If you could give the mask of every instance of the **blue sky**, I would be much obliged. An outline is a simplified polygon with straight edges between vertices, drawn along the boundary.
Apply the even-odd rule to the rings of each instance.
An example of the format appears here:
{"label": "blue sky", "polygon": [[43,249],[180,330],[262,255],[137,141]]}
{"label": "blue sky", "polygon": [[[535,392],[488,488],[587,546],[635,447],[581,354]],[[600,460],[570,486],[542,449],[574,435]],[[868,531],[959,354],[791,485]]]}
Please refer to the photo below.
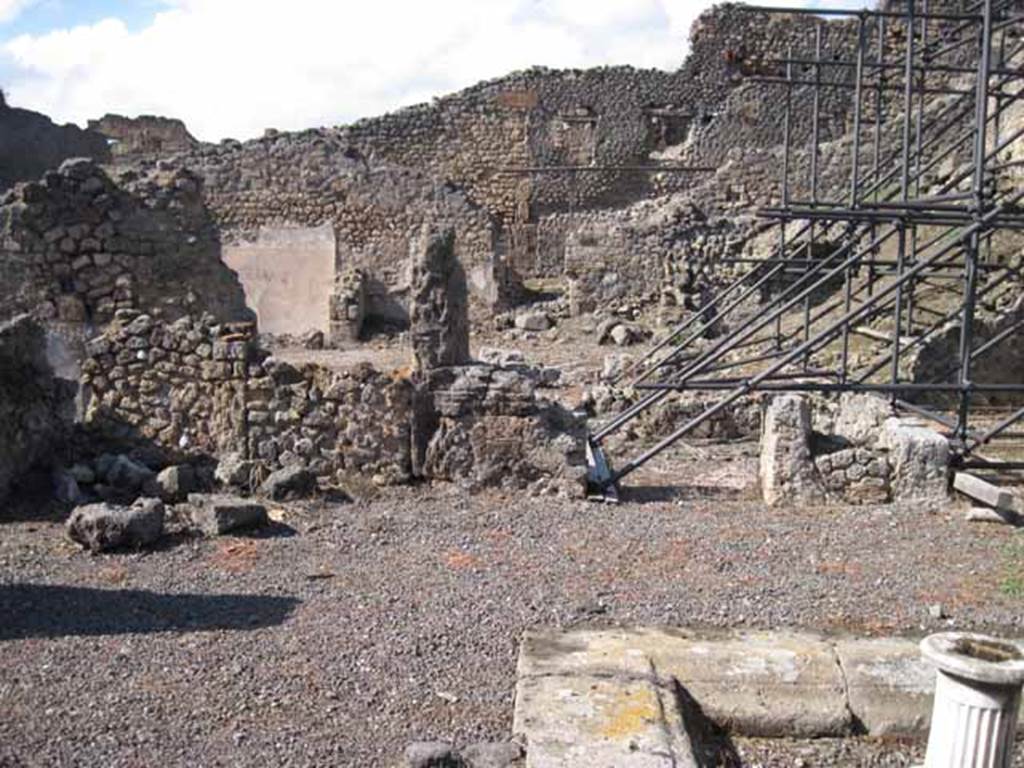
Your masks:
{"label": "blue sky", "polygon": [[[617,63],[673,69],[683,60],[690,24],[711,0],[371,0],[89,0],[0,0],[0,83],[14,105],[42,111],[60,122],[84,123],[109,111],[133,116],[146,113],[181,117],[200,139],[251,138],[269,127],[288,130],[342,123],[425,100],[526,66],[582,67]],[[870,0],[759,0],[762,4],[862,8]]]}

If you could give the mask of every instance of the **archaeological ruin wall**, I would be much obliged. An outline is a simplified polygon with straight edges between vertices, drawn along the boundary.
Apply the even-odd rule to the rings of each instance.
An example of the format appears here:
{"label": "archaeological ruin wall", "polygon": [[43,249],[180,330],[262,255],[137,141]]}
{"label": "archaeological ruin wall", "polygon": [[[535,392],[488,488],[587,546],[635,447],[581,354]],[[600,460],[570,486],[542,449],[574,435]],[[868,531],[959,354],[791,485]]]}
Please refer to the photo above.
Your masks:
{"label": "archaeological ruin wall", "polygon": [[88,130],[103,135],[108,141],[113,162],[122,162],[186,151],[195,147],[200,143],[190,133],[183,122],[178,119],[145,115],[134,118],[130,118],[114,114],[107,114],[103,118],[88,121]]}
{"label": "archaeological ruin wall", "polygon": [[[190,169],[202,179],[203,200],[221,233],[229,263],[238,269],[250,301],[269,330],[329,330],[334,299],[342,290],[343,275],[358,269],[366,276],[364,311],[369,317],[400,326],[408,325],[409,253],[424,223],[452,224],[456,233],[456,253],[467,274],[473,313],[482,317],[507,304],[517,289],[496,246],[496,226],[491,216],[453,188],[424,173],[367,159],[332,131],[314,130],[298,134],[274,134],[246,143],[228,141],[160,162],[167,167]],[[266,299],[277,307],[262,305],[268,286],[287,272],[298,285],[296,293]],[[311,302],[302,318],[287,317],[287,302]],[[334,252],[329,275],[327,262],[331,248]],[[293,324],[300,321],[310,326],[300,329]]]}
{"label": "archaeological ruin wall", "polygon": [[45,332],[41,326],[26,314],[0,322],[0,507],[4,504],[13,483],[37,464],[53,461],[62,451],[73,419],[75,386],[56,377],[46,358]]}
{"label": "archaeological ruin wall", "polygon": [[29,312],[47,328],[53,361],[70,379],[75,377],[85,341],[111,321],[118,310],[139,309],[170,320],[192,313],[208,312],[223,320],[251,318],[238,278],[222,262],[219,234],[202,202],[199,179],[186,171],[139,173],[129,170],[120,174],[116,182],[91,160],[69,160],[37,181],[17,185],[0,200],[0,320]]}
{"label": "archaeological ruin wall", "polygon": [[55,168],[66,159],[80,157],[89,157],[101,162],[109,161],[110,154],[106,139],[99,133],[81,129],[73,125],[58,125],[44,115],[28,110],[13,107],[7,104],[4,95],[0,90],[0,193],[21,181],[36,179],[49,169]]}

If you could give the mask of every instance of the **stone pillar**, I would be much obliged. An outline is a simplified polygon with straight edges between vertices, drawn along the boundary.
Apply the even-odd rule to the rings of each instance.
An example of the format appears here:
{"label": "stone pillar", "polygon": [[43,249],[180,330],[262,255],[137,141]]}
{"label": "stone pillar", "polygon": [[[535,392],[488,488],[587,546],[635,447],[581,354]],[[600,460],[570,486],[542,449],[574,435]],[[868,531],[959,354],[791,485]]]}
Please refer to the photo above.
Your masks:
{"label": "stone pillar", "polygon": [[811,415],[807,398],[799,395],[780,395],[772,400],[765,415],[761,443],[760,466],[760,478],[764,500],[768,505],[773,506],[783,503],[791,503],[797,506],[823,502],[824,496],[811,454]]}
{"label": "stone pillar", "polygon": [[455,254],[455,231],[450,226],[440,227],[425,225],[412,247],[412,264],[410,308],[410,335],[412,342],[415,368],[419,371],[426,371],[434,368],[465,365],[470,361],[469,348],[468,293],[465,273]]}
{"label": "stone pillar", "polygon": [[330,339],[332,346],[342,343],[359,341],[366,315],[366,274],[358,268],[349,268],[340,274],[337,279],[335,291],[331,298],[330,309]]}

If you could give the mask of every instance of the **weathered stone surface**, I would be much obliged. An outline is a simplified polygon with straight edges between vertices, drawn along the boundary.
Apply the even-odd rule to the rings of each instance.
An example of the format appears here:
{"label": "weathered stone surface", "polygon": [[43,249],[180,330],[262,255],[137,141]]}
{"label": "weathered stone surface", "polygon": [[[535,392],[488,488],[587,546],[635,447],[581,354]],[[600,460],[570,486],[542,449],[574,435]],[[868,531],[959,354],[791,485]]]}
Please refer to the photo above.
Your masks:
{"label": "weathered stone surface", "polygon": [[408,768],[465,768],[451,743],[436,741],[438,742],[417,742],[409,745],[405,751],[405,763]]}
{"label": "weathered stone surface", "polygon": [[483,365],[434,370],[423,386],[423,410],[431,415],[421,425],[417,440],[422,458],[418,471],[426,477],[455,481],[474,486],[522,487],[539,482],[554,483],[555,490],[572,495],[582,495],[586,470],[582,425],[572,414],[560,406],[536,397],[534,380],[518,371]]}
{"label": "weathered stone surface", "polygon": [[514,322],[515,327],[521,330],[533,332],[542,332],[551,328],[553,324],[550,317],[546,313],[537,311],[523,313],[516,316]]}
{"label": "weathered stone surface", "polygon": [[470,361],[469,344],[468,293],[465,273],[455,254],[455,231],[451,228],[435,229],[425,225],[417,242],[413,244],[412,263],[412,295],[410,305],[410,334],[416,368],[422,371],[439,367],[464,365]]}
{"label": "weathered stone surface", "polygon": [[127,547],[138,547],[150,545],[157,541],[163,533],[165,510],[163,503],[158,499],[140,499],[130,507],[126,507],[103,503],[80,506],[73,510],[67,522],[67,532],[72,539],[91,551],[98,552]]}
{"label": "weathered stone surface", "polygon": [[878,445],[890,451],[889,461],[893,469],[892,488],[894,500],[911,501],[942,502],[948,500],[949,445],[947,439],[930,428],[915,425],[897,417],[885,420]]}
{"label": "weathered stone surface", "polygon": [[224,494],[190,494],[187,501],[192,509],[192,523],[205,534],[211,536],[221,535],[232,531],[259,527],[267,524],[269,520],[265,507],[259,503]]}
{"label": "weathered stone surface", "polygon": [[760,479],[764,501],[771,506],[786,503],[800,505],[819,503],[825,499],[811,456],[810,444],[811,434],[811,415],[807,399],[799,395],[784,395],[773,398],[765,414],[761,440]]}
{"label": "weathered stone surface", "polygon": [[305,498],[315,493],[317,489],[317,483],[316,476],[303,466],[295,465],[274,471],[260,486],[260,493],[269,498],[276,501],[287,501]]}
{"label": "weathered stone surface", "polygon": [[514,768],[523,764],[524,750],[520,745],[514,742],[482,742],[468,745],[460,750],[461,757],[468,768]]}
{"label": "weathered stone surface", "polygon": [[128,492],[135,492],[140,491],[155,480],[155,473],[147,467],[123,455],[118,455],[105,465],[102,475],[104,481],[109,485]]}
{"label": "weathered stone surface", "polygon": [[965,472],[955,472],[953,476],[953,489],[977,501],[981,502],[1010,517],[1020,514],[1024,509],[1024,505],[1018,497],[1010,491],[969,473]]}
{"label": "weathered stone surface", "polygon": [[1022,524],[1022,520],[1020,516],[1014,513],[983,507],[972,507],[965,513],[965,519],[970,522],[982,522],[1013,525],[1018,526]]}
{"label": "weathered stone surface", "polygon": [[161,499],[168,503],[173,503],[183,501],[192,493],[198,490],[198,479],[194,469],[190,464],[169,466],[157,474],[155,480],[160,493]]}
{"label": "weathered stone surface", "polygon": [[890,403],[880,396],[870,394],[852,393],[845,393],[840,397],[839,409],[834,428],[835,434],[844,438],[855,445],[862,446],[874,445],[879,438],[881,428],[885,421],[893,415]]}
{"label": "weathered stone surface", "polygon": [[220,458],[214,473],[215,479],[224,486],[245,490],[249,490],[252,484],[252,478],[254,462],[245,459],[238,453],[228,453]]}
{"label": "weathered stone surface", "polygon": [[73,421],[73,388],[56,379],[45,355],[46,343],[43,328],[26,314],[7,322],[0,322],[0,505],[6,499],[11,483],[37,464],[48,465],[56,458]]}
{"label": "weathered stone surface", "polygon": [[919,734],[926,732],[930,722],[936,671],[923,659],[916,643],[910,640],[882,639],[841,639],[835,642],[835,651],[845,679],[849,707],[855,717],[872,736]]}
{"label": "weathered stone surface", "polygon": [[660,682],[678,681],[711,721],[734,732],[762,736],[805,736],[844,735],[852,725],[845,698],[843,678],[831,648],[816,636],[799,634],[743,633],[707,637],[680,631],[624,630],[526,636],[521,651],[519,670],[520,677],[599,676],[615,675],[629,679],[654,672]]}
{"label": "weathered stone surface", "polygon": [[513,732],[527,739],[527,768],[574,768],[585,765],[591,768],[696,768],[697,764],[687,731],[674,701],[673,692],[641,677],[615,680],[581,674],[568,677],[555,676],[521,677],[517,686]]}

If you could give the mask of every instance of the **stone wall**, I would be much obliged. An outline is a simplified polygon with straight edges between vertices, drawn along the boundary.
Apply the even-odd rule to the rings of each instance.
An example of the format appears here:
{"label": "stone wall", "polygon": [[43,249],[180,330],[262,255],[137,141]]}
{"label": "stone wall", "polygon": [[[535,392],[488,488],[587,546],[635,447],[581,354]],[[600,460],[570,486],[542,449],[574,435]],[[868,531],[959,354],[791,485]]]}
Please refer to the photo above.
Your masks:
{"label": "stone wall", "polygon": [[57,125],[44,115],[27,110],[9,106],[0,92],[0,193],[18,182],[37,178],[49,169],[56,168],[66,159],[78,157],[89,157],[101,162],[108,161],[110,155],[106,140],[102,135],[91,131],[85,131],[73,125]]}
{"label": "stone wall", "polygon": [[183,122],[178,119],[145,115],[133,118],[108,113],[103,118],[88,121],[88,129],[107,138],[114,161],[123,161],[150,156],[158,156],[190,150],[199,143],[189,132]]}
{"label": "stone wall", "polygon": [[385,373],[365,364],[339,371],[312,364],[296,367],[276,359],[256,345],[251,324],[216,324],[211,317],[181,319],[168,324],[132,310],[120,310],[106,332],[89,343],[89,357],[83,365],[85,425],[95,433],[128,445],[135,443],[157,451],[166,462],[207,457],[248,463],[254,476],[265,476],[279,468],[304,465],[326,482],[344,484],[357,475],[383,486],[419,478],[456,481],[474,487],[497,485],[523,487],[539,483],[556,490],[580,492],[585,468],[581,426],[566,410],[537,398],[534,381],[520,371],[479,364],[435,368],[411,378],[407,370]]}
{"label": "stone wall", "polygon": [[83,340],[110,321],[119,309],[140,309],[171,320],[191,312],[209,311],[222,320],[251,318],[237,276],[223,265],[219,236],[202,202],[199,179],[182,170],[141,175],[131,170],[121,174],[116,182],[90,160],[67,160],[59,169],[47,172],[41,180],[18,185],[0,199],[0,319],[28,311],[43,322],[51,333],[61,337],[72,358]]}
{"label": "stone wall", "polygon": [[258,460],[266,472],[297,463],[306,464],[319,475],[336,479],[351,471],[369,473],[385,484],[410,479],[411,384],[363,366],[337,373],[315,366],[294,367],[268,356],[254,344],[252,324],[215,324],[212,317],[186,317],[169,324],[123,309],[105,334],[89,343],[89,358],[83,366],[83,384],[86,389],[86,425],[123,441],[142,441],[161,450],[169,460],[202,456],[239,456],[244,460]]}
{"label": "stone wall", "polygon": [[297,134],[272,134],[244,144],[229,141],[215,146],[208,145],[162,164],[193,171],[203,179],[203,198],[225,240],[234,249],[261,248],[261,232],[289,229],[331,227],[335,242],[335,274],[358,268],[365,273],[366,314],[400,324],[408,323],[409,252],[425,222],[452,226],[456,232],[455,249],[466,272],[473,312],[482,316],[507,303],[518,290],[497,247],[497,231],[492,218],[458,191],[423,172],[365,158],[333,130],[315,130]]}
{"label": "stone wall", "polygon": [[[813,506],[828,502],[851,504],[880,504],[892,501],[905,503],[942,504],[948,500],[949,448],[947,439],[932,429],[913,420],[893,417],[890,404],[879,396],[843,394],[838,404],[824,400],[816,402],[804,395],[782,395],[774,397],[767,405],[761,442],[761,485],[764,498],[769,505]],[[816,413],[822,419],[812,419],[812,407],[838,407],[836,415]],[[830,434],[824,434],[812,429],[812,423],[830,426]]]}
{"label": "stone wall", "polygon": [[0,506],[5,502],[12,483],[37,464],[46,464],[58,460],[69,433],[73,415],[74,386],[55,378],[46,358],[45,334],[42,327],[25,314],[0,324]]}

